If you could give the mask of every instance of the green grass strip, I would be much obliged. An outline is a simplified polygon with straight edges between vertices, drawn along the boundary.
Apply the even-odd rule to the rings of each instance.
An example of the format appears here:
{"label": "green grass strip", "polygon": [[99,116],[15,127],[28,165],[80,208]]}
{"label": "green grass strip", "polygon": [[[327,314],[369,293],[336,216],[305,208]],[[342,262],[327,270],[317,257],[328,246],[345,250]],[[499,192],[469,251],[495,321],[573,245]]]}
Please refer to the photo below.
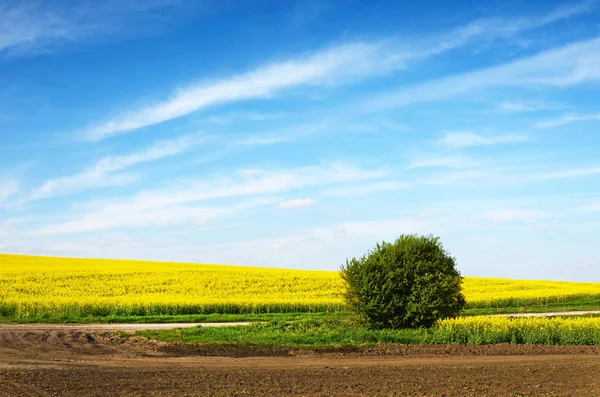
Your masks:
{"label": "green grass strip", "polygon": [[[555,345],[600,345],[600,319],[579,317],[571,318],[513,319],[474,319],[455,323],[451,321],[426,329],[377,330],[364,327],[352,317],[344,318],[306,318],[294,321],[284,321],[278,320],[242,327],[177,329],[139,332],[134,334],[152,339],[170,342],[177,341],[196,344],[222,344],[280,346],[331,346],[372,345],[378,343],[422,344],[456,344],[479,345],[503,343]],[[503,321],[505,326],[495,326],[498,321]]]}
{"label": "green grass strip", "polygon": [[346,312],[322,313],[304,313],[281,313],[259,314],[220,314],[176,315],[134,316],[117,316],[113,315],[105,316],[93,316],[77,317],[73,316],[57,317],[36,317],[26,318],[0,317],[0,323],[17,323],[26,324],[36,323],[59,324],[124,324],[129,323],[133,324],[170,323],[204,323],[253,322],[279,320],[294,321],[309,318],[326,318],[341,319],[351,315]]}

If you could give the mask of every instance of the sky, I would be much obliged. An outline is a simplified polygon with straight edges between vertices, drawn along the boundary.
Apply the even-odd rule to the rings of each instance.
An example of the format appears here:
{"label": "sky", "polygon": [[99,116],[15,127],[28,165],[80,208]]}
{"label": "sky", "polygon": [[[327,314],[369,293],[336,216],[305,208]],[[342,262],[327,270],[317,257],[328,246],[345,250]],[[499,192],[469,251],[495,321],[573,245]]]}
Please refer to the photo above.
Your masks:
{"label": "sky", "polygon": [[58,256],[138,259],[326,270],[338,270],[347,258],[363,255],[379,241],[392,241],[402,234],[438,235],[464,276],[600,281],[600,2],[536,1],[310,1],[186,1],[182,0],[32,1],[0,0],[0,252]]}

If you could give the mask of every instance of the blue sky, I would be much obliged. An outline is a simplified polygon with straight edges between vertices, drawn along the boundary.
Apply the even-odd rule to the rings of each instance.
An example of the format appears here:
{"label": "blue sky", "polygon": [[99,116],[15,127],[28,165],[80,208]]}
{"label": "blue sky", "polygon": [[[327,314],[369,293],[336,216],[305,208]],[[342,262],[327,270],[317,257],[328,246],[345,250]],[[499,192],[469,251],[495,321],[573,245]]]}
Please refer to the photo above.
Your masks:
{"label": "blue sky", "polygon": [[378,241],[390,241],[402,233],[437,234],[456,259],[463,275],[498,277],[600,281],[600,2],[509,1],[505,2],[459,1],[222,1],[189,2],[172,0],[84,2],[0,1],[0,252],[183,261],[274,267],[337,270],[347,257],[362,255]]}

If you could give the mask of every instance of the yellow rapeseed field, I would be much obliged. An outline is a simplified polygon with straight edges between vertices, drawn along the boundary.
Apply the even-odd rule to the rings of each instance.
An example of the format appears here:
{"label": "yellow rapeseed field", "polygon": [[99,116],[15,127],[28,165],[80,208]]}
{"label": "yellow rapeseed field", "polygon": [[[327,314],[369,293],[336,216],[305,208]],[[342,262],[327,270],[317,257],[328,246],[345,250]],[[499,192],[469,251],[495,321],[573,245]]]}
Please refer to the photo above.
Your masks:
{"label": "yellow rapeseed field", "polygon": [[[0,255],[0,316],[25,318],[75,316],[136,315],[164,315],[227,313],[316,312],[344,310],[342,295],[344,286],[339,273],[332,271],[311,271],[139,261],[123,261],[4,255]],[[464,282],[464,290],[469,307],[488,307],[525,306],[545,303],[600,298],[600,283],[572,283],[473,278],[467,277]]]}
{"label": "yellow rapeseed field", "polygon": [[440,320],[432,330],[430,342],[439,343],[482,344],[507,343],[558,345],[600,345],[600,317],[593,317],[515,318],[488,316],[478,316],[476,317],[461,317],[453,319]]}
{"label": "yellow rapeseed field", "polygon": [[494,278],[485,278],[465,277],[463,287],[468,307],[518,307],[577,301],[592,299],[600,299],[600,283],[565,282],[553,281],[521,280]]}
{"label": "yellow rapeseed field", "polygon": [[127,315],[235,313],[298,312],[315,312],[340,310],[342,303],[340,297],[341,280],[335,272],[328,272],[208,265],[137,261],[122,261],[0,255],[0,315],[18,317],[104,315]]}

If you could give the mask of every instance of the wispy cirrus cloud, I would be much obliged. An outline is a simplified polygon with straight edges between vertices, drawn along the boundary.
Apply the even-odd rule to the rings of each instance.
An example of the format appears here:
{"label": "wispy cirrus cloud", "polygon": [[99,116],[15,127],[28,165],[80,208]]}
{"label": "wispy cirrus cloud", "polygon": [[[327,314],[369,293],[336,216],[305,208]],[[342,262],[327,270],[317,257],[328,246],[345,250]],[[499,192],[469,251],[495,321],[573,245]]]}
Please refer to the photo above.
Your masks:
{"label": "wispy cirrus cloud", "polygon": [[500,186],[512,186],[522,184],[541,183],[545,182],[590,177],[594,177],[600,175],[600,166],[596,165],[592,165],[585,167],[562,169],[551,169],[544,171],[539,171],[537,167],[532,167],[532,165],[523,164],[517,165],[512,166],[494,167],[482,165],[476,168],[472,167],[450,172],[443,172],[421,179],[421,182],[427,185],[448,186],[478,186],[489,185],[497,187]]}
{"label": "wispy cirrus cloud", "polygon": [[228,112],[226,113],[216,114],[201,118],[195,122],[201,124],[224,125],[229,125],[239,121],[249,121],[256,122],[280,119],[287,115],[284,113],[272,113],[250,112]]}
{"label": "wispy cirrus cloud", "polygon": [[587,167],[567,169],[565,170],[551,171],[539,173],[534,173],[527,175],[522,175],[522,180],[526,182],[529,181],[536,181],[555,180],[600,175],[600,166],[596,165],[592,165]]}
{"label": "wispy cirrus cloud", "polygon": [[[390,39],[377,42],[352,42],[331,47],[303,57],[270,63],[247,72],[217,80],[194,84],[183,85],[184,88],[172,93],[168,99],[126,112],[105,122],[90,128],[87,133],[89,139],[100,140],[184,116],[201,109],[222,104],[253,99],[268,98],[285,90],[301,86],[326,86],[343,82],[355,82],[372,76],[384,74],[404,68],[408,62],[415,62],[465,45],[479,38],[491,39],[507,37],[526,30],[546,25],[588,11],[590,6],[586,3],[580,3],[575,5],[558,9],[546,15],[516,20],[494,19],[478,20],[464,27],[426,39],[411,47],[396,39]],[[425,42],[436,43],[433,47]],[[423,52],[424,47],[430,49]]]}
{"label": "wispy cirrus cloud", "polygon": [[[347,257],[362,255],[366,250],[371,248],[374,241],[389,241],[397,238],[399,230],[408,233],[414,233],[425,234],[450,228],[459,228],[465,221],[458,216],[439,216],[433,217],[408,215],[403,217],[396,217],[367,221],[342,222],[288,232],[278,237],[262,239],[254,239],[249,241],[220,244],[206,249],[221,251],[221,261],[228,263],[242,263],[247,264],[251,260],[256,260],[252,264],[259,263],[263,266],[280,266],[283,259],[276,254],[280,253],[289,259],[284,262],[294,266],[302,267],[302,262],[315,262],[311,257],[318,251],[319,262],[336,264],[342,262]],[[288,253],[294,251],[294,256]],[[330,247],[337,247],[333,251]]]}
{"label": "wispy cirrus cloud", "polygon": [[403,67],[404,59],[401,54],[390,53],[387,45],[380,43],[352,43],[329,48],[306,57],[268,64],[249,72],[215,81],[190,85],[174,94],[167,100],[130,112],[91,129],[88,134],[91,139],[103,139],[169,120],[181,117],[201,109],[220,104],[251,99],[267,98],[283,90],[303,85],[316,86],[324,86],[338,83],[346,79],[358,79]]}
{"label": "wispy cirrus cloud", "polygon": [[10,1],[0,4],[0,55],[16,56],[29,55],[41,52],[46,52],[66,43],[94,40],[100,37],[129,34],[138,29],[148,30],[164,24],[168,19],[168,14],[184,4],[182,0],[152,0],[148,1],[134,0],[124,2],[115,0],[96,2],[77,0],[66,2],[57,2],[45,0],[33,1]]}
{"label": "wispy cirrus cloud", "polygon": [[432,155],[428,156],[420,155],[412,160],[409,164],[407,168],[432,168],[436,167],[447,168],[465,168],[473,166],[474,162],[470,159],[463,156],[454,156]]}
{"label": "wispy cirrus cloud", "polygon": [[243,146],[263,146],[295,141],[302,138],[327,131],[328,128],[332,128],[335,123],[324,121],[315,123],[280,128],[270,132],[264,132],[259,134],[255,134],[251,137],[241,138],[237,143]]}
{"label": "wispy cirrus cloud", "polygon": [[76,219],[43,227],[35,232],[40,235],[58,235],[107,230],[119,228],[133,228],[158,226],[162,227],[187,224],[200,225],[206,225],[218,218],[228,216],[250,208],[273,203],[273,199],[256,199],[239,205],[219,206],[204,206],[182,205],[151,208],[140,211],[130,211],[105,208],[94,212],[89,212]]}
{"label": "wispy cirrus cloud", "polygon": [[[245,173],[227,177],[215,177],[207,181],[186,181],[184,185],[163,189],[142,191],[127,199],[108,203],[83,214],[75,215],[73,220],[42,226],[37,232],[41,234],[65,234],[149,225],[173,224],[173,220],[176,214],[179,223],[200,219],[202,214],[209,219],[257,205],[274,202],[265,195],[279,194],[308,187],[314,187],[323,185],[381,178],[387,175],[387,171],[382,169],[364,170],[345,164],[333,163],[324,165],[278,170],[264,170],[259,173]],[[241,198],[250,197],[249,202],[222,208],[214,208],[195,207],[191,205],[202,200],[225,198]],[[198,211],[198,217],[188,217],[185,210]]]}
{"label": "wispy cirrus cloud", "polygon": [[600,201],[593,203],[588,205],[584,207],[585,210],[590,211],[600,211]]}
{"label": "wispy cirrus cloud", "polygon": [[319,192],[320,195],[326,197],[354,197],[367,196],[372,194],[388,192],[404,189],[409,189],[411,185],[405,182],[393,181],[386,180],[388,181],[380,181],[367,183],[353,184],[327,188],[324,189]]}
{"label": "wispy cirrus cloud", "polygon": [[19,184],[15,180],[9,179],[0,179],[0,204],[13,196],[18,193],[19,189]]}
{"label": "wispy cirrus cloud", "polygon": [[464,26],[457,28],[443,36],[435,39],[433,45],[427,46],[428,50],[424,51],[422,55],[430,55],[440,53],[450,49],[461,47],[473,41],[485,41],[490,42],[498,39],[507,38],[512,38],[523,32],[555,23],[582,14],[590,12],[593,8],[593,1],[586,1],[562,6],[542,15],[530,16],[511,18],[482,18],[473,21]]}
{"label": "wispy cirrus cloud", "polygon": [[498,108],[499,112],[514,113],[535,112],[540,111],[553,110],[557,110],[564,109],[566,106],[554,103],[550,103],[543,101],[534,101],[512,100],[506,100],[499,104]]}
{"label": "wispy cirrus cloud", "polygon": [[305,208],[308,207],[312,206],[316,204],[316,200],[305,198],[303,199],[295,199],[282,202],[277,205],[278,208],[287,209]]}
{"label": "wispy cirrus cloud", "polygon": [[361,104],[356,110],[370,113],[415,104],[444,100],[473,91],[501,87],[518,87],[522,88],[535,87],[563,88],[593,81],[600,81],[600,37],[578,42],[555,49],[544,51],[533,56],[525,58],[500,66],[475,71],[439,79],[397,90],[393,92],[378,96]]}
{"label": "wispy cirrus cloud", "polygon": [[501,144],[505,144],[525,142],[530,138],[526,135],[515,134],[495,135],[485,135],[469,132],[448,132],[440,141],[440,143],[451,148],[462,148],[478,146],[484,146]]}
{"label": "wispy cirrus cloud", "polygon": [[473,224],[485,220],[485,226],[489,227],[488,222],[501,223],[515,221],[530,223],[560,217],[560,214],[535,209],[511,208],[488,209],[485,202],[475,201],[429,211],[418,211],[410,210],[403,216],[367,221],[353,221],[336,223],[321,227],[316,227],[300,230],[299,233],[267,239],[259,239],[239,244],[224,244],[222,248],[240,245],[250,249],[254,249],[266,251],[270,249],[283,250],[295,250],[299,252],[307,252],[307,246],[323,247],[322,242],[339,243],[346,241],[361,245],[367,242],[383,239],[388,241],[397,237],[398,230],[402,230],[412,233],[429,233],[433,230],[464,230],[467,224]]}
{"label": "wispy cirrus cloud", "polygon": [[186,181],[184,186],[179,186],[175,189],[171,188],[140,192],[130,199],[121,204],[129,208],[141,210],[149,208],[220,198],[275,194],[296,190],[301,188],[329,184],[382,178],[388,174],[388,170],[379,168],[366,170],[342,163],[332,163],[321,165],[287,169],[269,170],[262,170],[258,172],[244,172],[231,176],[215,176],[208,180],[194,180]]}
{"label": "wispy cirrus cloud", "polygon": [[34,201],[51,196],[69,193],[80,190],[84,188],[91,188],[101,186],[127,183],[132,179],[115,173],[137,165],[150,162],[177,155],[186,151],[192,147],[202,142],[202,138],[192,137],[183,137],[178,139],[158,142],[151,146],[143,150],[138,152],[120,156],[107,156],[98,161],[94,166],[90,167],[79,173],[47,181],[34,190],[32,194],[27,201]]}
{"label": "wispy cirrus cloud", "polygon": [[600,121],[600,113],[584,114],[580,114],[573,113],[567,114],[557,118],[539,122],[536,125],[537,127],[542,128],[552,128],[561,126],[576,122],[589,121]]}

